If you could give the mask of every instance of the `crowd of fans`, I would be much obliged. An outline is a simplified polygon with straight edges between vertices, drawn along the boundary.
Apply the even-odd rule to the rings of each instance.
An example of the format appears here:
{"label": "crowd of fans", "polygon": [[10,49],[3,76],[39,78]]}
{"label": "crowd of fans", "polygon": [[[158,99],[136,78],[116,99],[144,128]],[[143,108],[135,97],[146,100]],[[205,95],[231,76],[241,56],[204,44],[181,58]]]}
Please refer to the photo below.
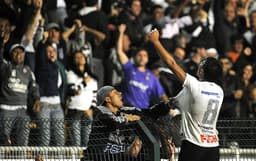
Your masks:
{"label": "crowd of fans", "polygon": [[[214,57],[220,61],[223,66],[223,88],[225,95],[220,117],[241,119],[256,118],[256,79],[255,75],[256,49],[256,2],[252,0],[152,0],[75,0],[71,1],[59,0],[0,0],[0,120],[0,144],[10,144],[9,136],[14,126],[19,127],[20,136],[29,135],[27,127],[30,119],[35,118],[39,119],[39,145],[48,146],[52,142],[59,146],[64,145],[64,125],[55,121],[73,117],[73,121],[67,122],[70,127],[71,140],[73,145],[87,145],[93,119],[93,108],[97,103],[96,94],[98,89],[105,85],[114,86],[122,92],[125,105],[133,106],[144,109],[161,100],[165,101],[179,92],[182,86],[173,74],[160,59],[154,47],[147,39],[147,33],[155,28],[159,30],[161,35],[161,41],[185,71],[195,76],[200,61],[207,57]],[[17,138],[16,145],[28,145],[28,139]],[[86,120],[86,124],[82,122],[77,120]]]}

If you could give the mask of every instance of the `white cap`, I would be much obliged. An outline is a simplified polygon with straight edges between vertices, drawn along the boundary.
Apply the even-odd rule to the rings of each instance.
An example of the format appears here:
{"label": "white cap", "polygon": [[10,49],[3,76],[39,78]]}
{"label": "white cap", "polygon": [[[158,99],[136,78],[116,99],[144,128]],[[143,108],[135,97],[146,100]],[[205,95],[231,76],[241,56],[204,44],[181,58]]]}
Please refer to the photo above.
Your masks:
{"label": "white cap", "polygon": [[25,53],[25,47],[21,44],[15,43],[17,44],[13,44],[10,49],[9,52],[9,54],[11,54],[15,48],[19,48],[23,50]]}

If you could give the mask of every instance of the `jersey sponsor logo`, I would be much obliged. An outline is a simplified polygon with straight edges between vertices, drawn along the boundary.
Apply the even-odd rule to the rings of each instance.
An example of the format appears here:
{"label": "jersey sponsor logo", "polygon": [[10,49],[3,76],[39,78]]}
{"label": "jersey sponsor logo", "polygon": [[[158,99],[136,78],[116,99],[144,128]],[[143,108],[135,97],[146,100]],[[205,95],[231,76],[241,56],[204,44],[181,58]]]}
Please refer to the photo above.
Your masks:
{"label": "jersey sponsor logo", "polygon": [[146,91],[149,87],[148,86],[143,84],[143,83],[133,80],[130,80],[129,84],[130,84],[141,89],[142,91]]}
{"label": "jersey sponsor logo", "polygon": [[26,93],[27,89],[27,85],[22,82],[19,78],[15,78],[11,77],[8,79],[8,88],[9,88],[14,91],[16,92],[25,93]]}
{"label": "jersey sponsor logo", "polygon": [[202,94],[211,95],[219,96],[218,95],[220,94],[213,92],[205,91],[201,91]]}
{"label": "jersey sponsor logo", "polygon": [[203,133],[209,133],[207,134],[211,133],[209,134],[214,134],[213,128],[214,129],[213,127],[209,127],[202,125],[198,124],[199,129],[200,128]]}
{"label": "jersey sponsor logo", "polygon": [[125,152],[125,146],[124,145],[120,145],[109,143],[107,143],[107,145],[104,150],[105,153],[108,152],[112,154],[120,153],[121,152]]}
{"label": "jersey sponsor logo", "polygon": [[213,135],[201,134],[200,137],[202,143],[217,143],[218,141],[218,137],[215,135]]}

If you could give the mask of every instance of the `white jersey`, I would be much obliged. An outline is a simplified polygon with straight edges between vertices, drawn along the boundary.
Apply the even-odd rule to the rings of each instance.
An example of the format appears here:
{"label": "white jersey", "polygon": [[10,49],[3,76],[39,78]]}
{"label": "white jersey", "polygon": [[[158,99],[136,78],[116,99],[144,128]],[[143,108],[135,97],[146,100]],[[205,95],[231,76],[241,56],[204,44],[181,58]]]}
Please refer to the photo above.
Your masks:
{"label": "white jersey", "polygon": [[214,147],[219,146],[218,131],[217,133],[216,125],[219,113],[224,96],[223,91],[220,86],[216,84],[211,82],[201,81],[198,80],[194,77],[186,73],[186,77],[183,85],[184,87],[182,91],[174,98],[176,104],[180,109],[182,114],[181,127],[182,140],[187,140],[192,143],[202,147]]}
{"label": "white jersey", "polygon": [[87,81],[86,87],[83,83],[83,78],[79,77],[74,71],[71,70],[66,72],[67,76],[67,83],[73,88],[80,88],[81,90],[81,94],[79,95],[71,96],[71,99],[68,105],[69,110],[70,109],[74,109],[82,111],[87,110],[92,106],[94,105],[95,107],[96,103],[96,93],[98,88],[97,83],[98,82],[94,79],[92,77],[88,83]]}

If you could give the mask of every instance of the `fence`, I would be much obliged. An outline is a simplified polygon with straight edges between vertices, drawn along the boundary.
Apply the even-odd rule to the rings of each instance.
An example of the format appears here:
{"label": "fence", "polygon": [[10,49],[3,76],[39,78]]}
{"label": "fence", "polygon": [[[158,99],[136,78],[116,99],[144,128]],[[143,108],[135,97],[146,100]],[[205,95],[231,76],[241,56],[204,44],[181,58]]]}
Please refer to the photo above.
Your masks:
{"label": "fence", "polygon": [[231,119],[229,120],[219,120],[218,122],[218,126],[220,141],[222,147],[238,146],[241,148],[256,148],[256,120],[249,119],[247,120],[239,120]]}
{"label": "fence", "polygon": [[[77,161],[82,159],[86,161],[113,161],[117,160],[126,161],[135,160],[126,155],[121,154],[113,156],[105,153],[98,147],[101,147],[107,143],[106,141],[108,138],[102,129],[106,128],[102,123],[96,120],[93,121],[92,131],[90,135],[88,146],[71,146],[67,143],[70,141],[68,135],[69,126],[65,123],[64,130],[65,146],[56,146],[53,144],[50,146],[37,146],[39,128],[36,121],[30,122],[29,126],[30,132],[28,146],[17,146],[15,140],[15,135],[12,135],[8,140],[6,145],[0,146],[0,161],[33,160],[38,156],[42,156],[45,161],[51,160],[66,161]],[[220,151],[221,161],[256,161],[256,120],[218,120],[218,126],[220,141]],[[161,158],[166,157],[165,150],[159,148],[158,140],[162,139],[159,133],[162,133],[164,137],[173,136],[176,146],[176,152],[175,157],[177,161],[179,150],[179,144],[180,146],[178,131],[179,133],[179,118],[175,118],[171,120],[165,117],[164,119],[154,123],[153,125],[151,120],[143,121],[139,121],[124,128],[123,131],[127,137],[131,135],[137,135],[142,139],[143,147],[141,152],[136,160],[141,161],[159,161]],[[63,120],[59,120],[54,123],[63,122]],[[19,135],[19,130],[15,132]],[[158,133],[154,132],[158,130]]]}

